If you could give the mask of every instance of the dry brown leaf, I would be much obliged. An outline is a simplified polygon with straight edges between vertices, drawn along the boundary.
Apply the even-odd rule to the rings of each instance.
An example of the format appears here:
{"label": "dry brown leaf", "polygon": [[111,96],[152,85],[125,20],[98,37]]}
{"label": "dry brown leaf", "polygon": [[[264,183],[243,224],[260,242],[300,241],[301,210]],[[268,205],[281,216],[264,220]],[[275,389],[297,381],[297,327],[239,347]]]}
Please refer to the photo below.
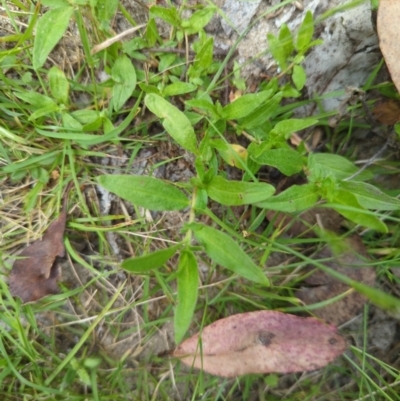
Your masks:
{"label": "dry brown leaf", "polygon": [[61,270],[57,260],[58,257],[63,257],[65,253],[63,238],[66,223],[67,209],[67,201],[68,189],[65,196],[62,210],[58,218],[50,224],[42,239],[34,242],[19,254],[19,259],[14,262],[10,276],[9,284],[11,294],[21,298],[23,302],[31,302],[36,301],[47,295],[58,293],[58,288],[57,281],[61,275]]}
{"label": "dry brown leaf", "polygon": [[372,111],[375,118],[381,123],[387,125],[393,125],[397,123],[400,119],[400,102],[392,99],[390,99],[383,102],[376,104]]}
{"label": "dry brown leaf", "polygon": [[[322,262],[327,266],[350,278],[359,282],[370,286],[374,286],[376,278],[375,268],[371,267],[365,267],[368,256],[365,248],[359,236],[355,235],[346,240],[345,244],[347,248],[340,256],[334,257],[332,250],[327,246],[320,251],[313,259],[323,259],[334,258],[334,260],[327,262]],[[350,289],[350,287],[320,270],[317,270],[304,281],[305,285],[296,292],[296,296],[308,305],[328,300]],[[357,315],[361,310],[367,299],[356,291],[352,290],[343,298],[335,302],[318,309],[313,310],[313,313],[320,318],[332,324],[339,325],[344,323]]]}
{"label": "dry brown leaf", "polygon": [[314,318],[303,318],[275,311],[258,311],[235,315],[219,320],[204,328],[201,333],[193,336],[179,345],[174,352],[174,356],[180,358],[186,365],[201,369],[212,374],[225,377],[232,377],[252,373],[260,373],[279,372],[284,373],[306,371],[322,368],[344,352],[347,343],[334,326],[328,325]]}
{"label": "dry brown leaf", "polygon": [[379,45],[394,83],[398,91],[400,92],[400,65],[399,61],[400,57],[400,44],[399,40],[400,30],[400,0],[380,0],[377,19],[377,28],[379,39]]}

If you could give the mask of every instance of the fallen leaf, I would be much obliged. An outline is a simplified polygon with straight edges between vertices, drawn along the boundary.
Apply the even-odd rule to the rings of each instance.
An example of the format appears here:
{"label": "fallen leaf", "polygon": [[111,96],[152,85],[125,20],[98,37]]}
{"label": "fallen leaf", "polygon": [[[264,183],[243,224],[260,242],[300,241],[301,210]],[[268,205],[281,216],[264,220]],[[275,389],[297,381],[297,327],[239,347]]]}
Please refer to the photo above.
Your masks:
{"label": "fallen leaf", "polygon": [[43,236],[42,240],[38,240],[34,242],[21,252],[18,259],[14,263],[11,271],[9,283],[11,295],[21,298],[24,303],[36,301],[47,295],[54,294],[58,292],[57,280],[59,279],[61,271],[57,258],[64,256],[65,252],[63,241],[63,236],[66,224],[68,187],[64,197],[63,207],[59,217],[51,223]]}
{"label": "fallen leaf", "polygon": [[[344,283],[337,280],[328,274],[320,270],[317,270],[304,281],[304,285],[296,292],[296,296],[308,305],[328,300],[343,293],[348,290],[351,290],[347,295],[337,301],[320,308],[313,310],[313,313],[320,318],[332,324],[339,325],[344,323],[357,315],[361,311],[363,306],[366,302],[367,298],[349,287]],[[331,249],[327,246],[320,251],[313,259],[325,259],[334,258],[334,260],[322,263],[356,281],[370,286],[374,286],[376,278],[375,268],[365,266],[368,256],[365,248],[359,236],[355,235],[346,239],[344,245],[346,248],[342,254],[335,256]],[[308,269],[315,269],[315,266]]]}
{"label": "fallen leaf", "polygon": [[379,39],[379,45],[390,73],[392,79],[398,91],[400,92],[400,65],[399,61],[400,57],[400,49],[398,40],[400,32],[400,0],[380,0],[377,19],[377,28]]}
{"label": "fallen leaf", "polygon": [[235,91],[235,92],[231,90],[229,94],[229,102],[232,102],[242,96],[242,91],[238,90]]}
{"label": "fallen leaf", "polygon": [[337,329],[314,318],[304,318],[275,311],[259,311],[239,314],[219,320],[204,328],[200,334],[196,334],[179,345],[174,352],[174,356],[180,358],[186,365],[201,369],[212,374],[225,377],[232,377],[252,373],[286,373],[313,370],[321,368],[343,353],[346,348],[346,340],[337,333]]}
{"label": "fallen leaf", "polygon": [[383,102],[377,103],[373,109],[372,112],[375,118],[381,123],[387,125],[393,125],[397,123],[400,119],[400,102],[393,99],[390,99]]}

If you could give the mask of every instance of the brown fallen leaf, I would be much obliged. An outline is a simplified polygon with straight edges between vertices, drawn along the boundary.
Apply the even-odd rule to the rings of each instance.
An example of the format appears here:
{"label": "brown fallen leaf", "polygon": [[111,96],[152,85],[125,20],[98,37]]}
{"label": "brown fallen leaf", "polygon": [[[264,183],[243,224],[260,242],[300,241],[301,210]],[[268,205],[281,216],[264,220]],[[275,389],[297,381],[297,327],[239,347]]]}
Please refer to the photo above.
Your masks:
{"label": "brown fallen leaf", "polygon": [[400,121],[400,102],[393,99],[390,99],[376,104],[373,109],[372,112],[375,118],[381,123],[387,125],[393,125]]}
{"label": "brown fallen leaf", "polygon": [[377,28],[379,39],[379,45],[390,73],[393,82],[399,92],[400,92],[400,65],[399,61],[400,57],[399,34],[400,34],[400,0],[380,0],[379,4],[377,20]]}
{"label": "brown fallen leaf", "polygon": [[36,301],[47,295],[58,293],[58,288],[57,281],[61,274],[61,270],[57,260],[58,257],[63,257],[65,253],[63,241],[63,236],[66,224],[68,187],[64,196],[63,207],[59,217],[51,223],[43,236],[42,240],[38,240],[34,242],[21,252],[19,259],[14,262],[11,272],[9,281],[10,291],[13,296],[20,297],[24,303]]}
{"label": "brown fallen leaf", "polygon": [[[376,278],[375,268],[371,267],[365,267],[368,256],[365,248],[359,236],[355,235],[346,239],[344,246],[348,247],[340,256],[334,256],[332,250],[327,246],[320,251],[313,259],[322,259],[335,258],[331,261],[327,262],[323,262],[323,264],[345,275],[350,278],[359,282],[370,286],[374,286]],[[317,270],[304,281],[305,284],[294,294],[301,300],[308,305],[328,300],[350,289],[350,287],[320,270]],[[332,324],[339,325],[344,323],[357,315],[362,309],[367,300],[364,296],[352,289],[346,296],[335,302],[314,310],[313,313],[320,318]]]}
{"label": "brown fallen leaf", "polygon": [[238,314],[216,321],[202,330],[201,334],[197,334],[186,340],[175,349],[174,356],[180,358],[186,365],[201,369],[212,374],[225,377],[232,377],[252,373],[286,373],[313,370],[321,368],[343,353],[346,348],[346,340],[337,333],[337,329],[314,318],[304,318],[275,311],[258,311],[247,313]]}

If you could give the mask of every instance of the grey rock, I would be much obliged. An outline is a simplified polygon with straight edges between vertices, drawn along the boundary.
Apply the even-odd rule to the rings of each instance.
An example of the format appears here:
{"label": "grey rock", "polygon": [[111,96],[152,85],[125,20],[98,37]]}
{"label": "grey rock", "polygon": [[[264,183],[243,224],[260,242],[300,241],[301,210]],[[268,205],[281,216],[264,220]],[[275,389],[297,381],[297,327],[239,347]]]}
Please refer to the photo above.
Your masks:
{"label": "grey rock", "polygon": [[234,30],[236,33],[241,34],[246,30],[251,20],[256,13],[259,6],[262,0],[239,1],[237,0],[227,0],[224,5],[222,9],[226,16],[227,20],[223,19],[221,22],[222,27],[226,35],[230,36]]}
{"label": "grey rock", "polygon": [[[366,1],[358,6],[335,13],[316,26],[315,38],[323,39],[324,43],[312,49],[307,55],[303,65],[307,74],[307,90],[310,97],[319,96],[336,91],[344,90],[348,85],[354,87],[363,85],[381,57],[378,45],[377,36],[372,26],[371,17],[370,2]],[[256,77],[262,73],[273,75],[277,70],[277,66],[268,51],[267,32],[277,35],[282,24],[287,23],[290,29],[296,32],[308,10],[312,11],[315,20],[327,11],[347,3],[347,0],[303,0],[303,10],[293,4],[287,5],[279,11],[271,12],[271,6],[277,3],[273,1],[242,2],[235,0],[226,0],[223,9],[235,26],[235,32],[226,22],[221,21],[225,34],[221,33],[215,40],[216,46],[220,48],[227,48],[237,38],[237,32],[241,33],[254,21],[254,25],[249,31],[238,46],[238,52],[237,61],[243,66],[242,74],[245,78]],[[343,97],[323,99],[323,104],[327,111],[336,109]],[[303,112],[307,114],[314,112],[309,108]],[[228,33],[231,37],[227,38]]]}

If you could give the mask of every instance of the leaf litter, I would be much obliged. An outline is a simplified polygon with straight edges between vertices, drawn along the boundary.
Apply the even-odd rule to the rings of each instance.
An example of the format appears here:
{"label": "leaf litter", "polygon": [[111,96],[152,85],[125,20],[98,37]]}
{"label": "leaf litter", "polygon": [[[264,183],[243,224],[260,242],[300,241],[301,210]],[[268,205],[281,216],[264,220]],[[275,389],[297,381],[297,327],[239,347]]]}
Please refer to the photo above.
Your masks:
{"label": "leaf litter", "polygon": [[400,2],[397,0],[380,0],[377,19],[377,28],[379,40],[379,45],[390,73],[392,79],[398,91],[400,91],[400,66],[398,61],[400,56],[400,48],[398,39],[400,31],[399,25],[400,23]]}
{"label": "leaf litter", "polygon": [[238,314],[219,320],[207,326],[199,333],[186,340],[176,348],[173,355],[179,358],[186,365],[200,369],[212,374],[225,377],[233,377],[253,373],[288,373],[314,370],[322,368],[344,352],[347,346],[345,340],[337,331],[336,327],[324,323],[315,318],[310,317],[304,318],[276,311],[257,311]]}
{"label": "leaf litter", "polygon": [[[367,300],[367,298],[344,283],[336,279],[314,266],[306,266],[306,273],[310,273],[295,294],[306,306],[327,301],[325,306],[312,310],[313,314],[331,324],[340,325],[350,320],[359,314]],[[328,244],[312,257],[316,261],[323,260],[323,264],[346,276],[363,284],[374,287],[376,279],[376,273],[374,267],[368,267],[368,253],[361,239],[357,234],[348,238]],[[273,210],[267,210],[266,215],[273,225],[292,237],[314,238],[319,236],[321,230],[332,233],[340,233],[343,218],[339,213],[332,209],[320,207],[314,207],[297,215],[290,213],[277,212]],[[332,302],[328,301],[338,296],[340,298]]]}
{"label": "leaf litter", "polygon": [[12,267],[9,282],[10,291],[12,295],[20,298],[24,303],[37,301],[45,296],[58,293],[58,287],[57,282],[61,274],[61,269],[57,259],[66,255],[63,240],[67,216],[67,207],[68,193],[70,188],[69,184],[64,195],[62,211],[57,219],[50,224],[42,239],[34,242],[22,251]]}
{"label": "leaf litter", "polygon": [[[348,285],[334,278],[321,270],[318,269],[304,280],[302,286],[296,291],[295,295],[307,305],[313,304],[326,301],[348,291],[346,295],[339,299],[320,308],[313,310],[313,313],[320,318],[330,323],[337,325],[343,324],[357,315],[362,309],[363,305],[367,302],[367,298],[358,292],[350,289]],[[371,286],[375,286],[376,276],[375,268],[367,266],[368,262],[368,255],[360,236],[354,235],[345,240],[340,254],[335,254],[331,246],[326,246],[314,256],[314,260],[326,259],[325,265],[350,278],[364,284]],[[314,267],[310,266],[307,269],[311,271]]]}

